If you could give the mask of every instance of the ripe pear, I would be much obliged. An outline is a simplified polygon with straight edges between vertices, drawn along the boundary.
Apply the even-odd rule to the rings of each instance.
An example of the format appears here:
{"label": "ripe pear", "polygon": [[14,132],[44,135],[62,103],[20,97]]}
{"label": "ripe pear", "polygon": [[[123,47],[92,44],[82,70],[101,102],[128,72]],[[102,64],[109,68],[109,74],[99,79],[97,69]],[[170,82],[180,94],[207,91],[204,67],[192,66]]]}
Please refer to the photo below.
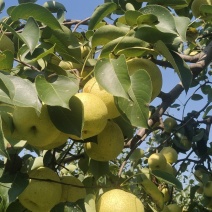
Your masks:
{"label": "ripe pear", "polygon": [[126,192],[120,189],[113,189],[111,190],[106,192],[101,195],[97,202],[96,207],[96,211],[99,212],[124,212],[122,211],[131,212],[137,211],[141,212],[144,212],[144,207],[141,201],[134,195],[128,192]]}
{"label": "ripe pear", "polygon": [[202,15],[203,15],[202,17],[204,18],[204,15],[200,13],[199,7],[200,9],[201,5],[212,5],[212,0],[194,0],[192,3],[191,8],[193,15],[197,18]]}
{"label": "ripe pear", "polygon": [[108,115],[108,111],[106,106],[104,102],[98,97],[93,94],[89,93],[77,93],[75,96],[80,100],[83,106],[84,112],[84,120],[81,139],[78,137],[74,135],[70,135],[70,138],[78,140],[83,139],[85,139],[96,135],[100,133],[105,127],[107,123]]}
{"label": "ripe pear", "polygon": [[41,113],[37,114],[36,110],[34,108],[30,107],[20,107],[16,106],[14,109],[13,114],[13,119],[14,125],[18,132],[21,136],[23,140],[27,140],[27,142],[31,145],[41,149],[45,146],[52,144],[53,141],[60,135],[60,131],[56,128],[50,119],[46,105],[43,105],[41,109]]}
{"label": "ripe pear", "polygon": [[113,95],[109,93],[100,86],[97,82],[95,78],[92,78],[86,83],[83,89],[83,92],[87,93],[91,93],[97,96],[102,99],[102,100],[105,104],[108,110],[108,118],[111,119],[118,117],[120,114],[115,104]]}
{"label": "ripe pear", "polygon": [[60,179],[58,175],[52,170],[46,167],[40,167],[36,169],[35,169],[30,172],[29,173],[29,178],[31,178],[28,185],[22,193],[18,197],[21,204],[30,211],[35,212],[46,212],[51,210],[54,206],[60,202],[60,200],[62,193],[62,185],[56,182],[60,182]]}
{"label": "ripe pear", "polygon": [[161,153],[153,153],[148,159],[148,164],[150,169],[155,170],[155,169],[164,170],[166,168],[167,162],[165,156]]}
{"label": "ripe pear", "polygon": [[164,202],[168,202],[170,200],[170,196],[168,188],[164,187],[166,188],[164,188],[160,191],[163,193],[164,197]]}
{"label": "ripe pear", "polygon": [[69,135],[62,132],[60,132],[60,134],[53,140],[52,141],[50,144],[41,146],[36,146],[34,145],[35,148],[42,150],[50,150],[58,147],[66,143],[69,137]]}
{"label": "ripe pear", "polygon": [[173,164],[171,163],[175,163],[176,162],[178,158],[178,154],[174,148],[170,147],[165,147],[159,152],[162,153],[165,157],[167,162]]}
{"label": "ripe pear", "polygon": [[166,207],[168,208],[170,212],[182,212],[182,211],[181,207],[176,204],[170,204]]}
{"label": "ripe pear", "polygon": [[107,125],[101,133],[97,135],[97,143],[92,142],[88,142],[84,144],[84,147],[85,151],[89,157],[95,160],[100,161],[108,161],[116,158],[121,152],[124,146],[124,137],[122,132],[119,126],[115,123],[111,121],[108,121]]}
{"label": "ripe pear", "polygon": [[151,100],[153,100],[157,97],[161,90],[162,86],[162,75],[160,70],[155,63],[154,63],[148,59],[138,58],[134,58],[127,61],[128,71],[129,69],[129,74],[131,75],[136,71],[140,69],[145,69],[148,73],[150,76],[152,84],[152,88],[153,87]]}
{"label": "ripe pear", "polygon": [[212,197],[212,181],[209,181],[204,185],[203,190],[204,195],[208,197]]}
{"label": "ripe pear", "polygon": [[86,194],[86,189],[84,187],[83,183],[77,178],[73,176],[63,176],[61,177],[62,189],[61,202],[76,202],[77,200],[85,198]]}
{"label": "ripe pear", "polygon": [[168,133],[171,133],[173,129],[177,126],[177,123],[175,119],[171,117],[169,117],[165,119],[164,122],[164,131]]}
{"label": "ripe pear", "polygon": [[170,163],[167,163],[165,168],[164,171],[170,174],[174,175],[175,173],[174,169]]}

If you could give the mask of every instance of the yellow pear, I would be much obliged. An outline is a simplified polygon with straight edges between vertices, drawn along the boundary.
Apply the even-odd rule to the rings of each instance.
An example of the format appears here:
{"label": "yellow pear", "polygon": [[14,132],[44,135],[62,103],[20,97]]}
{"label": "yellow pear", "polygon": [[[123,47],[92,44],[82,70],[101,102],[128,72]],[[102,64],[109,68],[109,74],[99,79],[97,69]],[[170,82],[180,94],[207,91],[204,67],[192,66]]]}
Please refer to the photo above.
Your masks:
{"label": "yellow pear", "polygon": [[181,207],[176,204],[170,204],[166,207],[168,208],[170,212],[182,212],[182,211]]}
{"label": "yellow pear", "polygon": [[[197,19],[201,14],[199,9],[201,6],[202,5],[212,5],[212,0],[195,0],[192,2],[191,9],[193,14]],[[204,18],[204,15],[203,16]]]}
{"label": "yellow pear", "polygon": [[52,144],[53,141],[59,136],[61,132],[56,128],[50,119],[46,105],[43,105],[41,109],[41,113],[37,114],[36,110],[34,108],[30,107],[15,107],[13,113],[13,120],[15,128],[23,140],[27,140],[28,144],[42,149],[45,146]]}
{"label": "yellow pear", "polygon": [[170,200],[170,196],[168,188],[164,187],[166,188],[164,188],[160,191],[163,193],[164,197],[164,202],[168,202]]}
{"label": "yellow pear", "polygon": [[159,152],[162,153],[165,157],[167,162],[173,164],[171,163],[175,163],[176,162],[178,158],[178,154],[174,148],[170,147],[165,147]]}
{"label": "yellow pear", "polygon": [[118,117],[120,114],[115,104],[113,95],[109,93],[100,86],[97,82],[95,78],[92,78],[86,83],[83,89],[83,92],[90,93],[91,93],[97,96],[102,99],[102,100],[105,104],[108,110],[108,118],[111,119]]}
{"label": "yellow pear", "polygon": [[73,176],[62,176],[61,179],[62,187],[62,191],[61,202],[76,202],[77,200],[85,198],[86,194],[86,189],[84,187],[83,183],[77,178]]}
{"label": "yellow pear", "polygon": [[169,117],[165,119],[163,123],[164,123],[164,131],[168,133],[171,133],[173,129],[177,126],[177,123],[175,119],[171,117]]}
{"label": "yellow pear", "polygon": [[167,163],[166,159],[162,153],[153,153],[148,159],[148,164],[150,169],[154,170],[157,169],[164,170],[166,167]]}
{"label": "yellow pear", "polygon": [[174,169],[170,163],[167,163],[165,168],[164,171],[170,174],[174,175],[175,173]]}
{"label": "yellow pear", "polygon": [[212,197],[212,181],[209,181],[204,185],[203,190],[204,195],[208,197]]}
{"label": "yellow pear", "polygon": [[97,212],[125,212],[123,211],[130,212],[136,212],[136,211],[140,212],[144,212],[144,207],[141,201],[134,195],[128,192],[126,192],[120,189],[113,189],[111,190],[106,192],[101,195],[97,202],[96,208]]}
{"label": "yellow pear", "polygon": [[124,146],[124,137],[122,132],[119,126],[115,123],[111,121],[108,121],[107,125],[101,133],[97,135],[97,143],[92,142],[88,142],[84,144],[84,147],[85,151],[89,157],[95,160],[100,161],[108,161],[116,158],[121,152]]}
{"label": "yellow pear", "polygon": [[161,90],[162,86],[162,75],[160,70],[155,63],[154,63],[148,59],[138,58],[133,58],[135,59],[128,60],[127,63],[128,68],[129,72],[130,76],[131,75],[136,71],[140,69],[143,69],[147,71],[150,76],[152,84],[152,89],[153,87],[152,94],[151,100],[154,100],[159,94]]}
{"label": "yellow pear", "polygon": [[32,170],[29,174],[29,176],[30,180],[28,185],[22,193],[18,197],[21,204],[30,211],[35,212],[46,212],[51,210],[54,206],[60,202],[60,200],[62,193],[62,188],[61,184],[56,182],[60,182],[60,179],[58,175],[52,170],[46,167],[39,167],[39,168]]}
{"label": "yellow pear", "polygon": [[78,93],[74,96],[76,97],[80,100],[83,106],[84,112],[84,120],[81,138],[78,137],[74,135],[70,135],[70,138],[80,140],[78,139],[85,139],[96,135],[100,133],[105,127],[107,123],[108,115],[107,107],[106,106],[104,102],[98,97],[93,94],[89,93]]}
{"label": "yellow pear", "polygon": [[53,139],[51,143],[47,145],[37,146],[34,145],[35,148],[42,150],[50,150],[58,147],[66,143],[69,137],[69,135],[62,132],[60,132],[60,133],[54,140]]}

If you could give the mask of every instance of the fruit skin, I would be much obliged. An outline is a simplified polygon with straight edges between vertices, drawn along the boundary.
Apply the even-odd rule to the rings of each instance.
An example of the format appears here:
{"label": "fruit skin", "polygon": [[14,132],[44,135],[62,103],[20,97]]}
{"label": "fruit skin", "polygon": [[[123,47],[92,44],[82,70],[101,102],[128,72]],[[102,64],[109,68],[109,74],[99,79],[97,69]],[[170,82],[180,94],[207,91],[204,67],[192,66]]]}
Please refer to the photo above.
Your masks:
{"label": "fruit skin", "polygon": [[[21,204],[29,210],[33,212],[46,212],[51,210],[54,206],[60,202],[60,200],[62,193],[62,188],[61,184],[48,181],[42,181],[31,179],[30,180],[28,185],[25,189],[18,197]],[[29,178],[43,179],[57,181],[55,182],[60,182],[60,179],[58,175],[52,170],[46,167],[39,167],[39,168],[32,170],[29,174]]]}
{"label": "fruit skin", "polygon": [[151,101],[155,99],[159,94],[161,90],[162,86],[162,75],[159,68],[151,61],[147,59],[137,58],[133,58],[135,59],[128,60],[127,63],[128,68],[129,72],[130,76],[131,75],[136,71],[140,69],[145,69],[148,73],[150,76],[152,82],[152,88],[153,86]]}
{"label": "fruit skin", "polygon": [[122,211],[136,212],[134,211],[144,212],[144,207],[141,201],[134,195],[128,192],[126,192],[120,189],[113,189],[109,191],[108,191],[101,195],[97,202],[96,207],[96,211],[99,212],[124,212]]}
{"label": "fruit skin", "polygon": [[[195,0],[192,2],[191,9],[193,14],[197,19],[200,15],[201,17],[201,14],[199,10],[199,9],[201,6],[202,5],[212,5],[212,0]],[[203,17],[204,19],[204,16]]]}
{"label": "fruit skin", "polygon": [[168,188],[164,188],[160,191],[163,193],[164,197],[164,202],[168,202],[170,200],[170,196]]}
{"label": "fruit skin", "polygon": [[100,161],[108,161],[116,158],[121,152],[124,147],[124,137],[122,132],[119,126],[115,123],[111,121],[108,121],[107,125],[101,133],[97,135],[97,143],[92,142],[88,142],[84,144],[84,147],[85,151],[89,157],[95,160]]}
{"label": "fruit skin", "polygon": [[[61,202],[75,202],[80,199],[85,198],[86,194],[86,189],[84,188],[80,188],[84,186],[82,182],[80,180],[73,176],[63,176],[61,177],[61,181],[62,183],[71,184],[69,185],[62,184],[62,191]],[[70,185],[75,185],[80,187],[75,187]]]}
{"label": "fruit skin", "polygon": [[181,207],[176,204],[170,204],[167,206],[170,212],[182,212],[182,211]]}
{"label": "fruit skin", "polygon": [[171,164],[176,162],[178,158],[178,154],[174,148],[170,147],[165,147],[159,152],[162,153],[165,157],[167,162]]}
{"label": "fruit skin", "polygon": [[170,163],[167,163],[165,168],[164,171],[170,174],[174,175],[174,169]]}
{"label": "fruit skin", "polygon": [[13,121],[15,128],[20,136],[21,136],[23,140],[27,140],[27,142],[31,145],[41,149],[45,146],[52,144],[56,138],[60,135],[60,131],[56,128],[50,119],[46,105],[42,105],[41,111],[40,115],[38,115],[35,109],[31,107],[15,107],[13,113]]}
{"label": "fruit skin", "polygon": [[74,96],[76,97],[80,100],[83,106],[84,114],[84,120],[81,139],[78,137],[74,135],[68,135],[71,136],[69,137],[77,140],[84,139],[94,136],[100,133],[105,127],[107,123],[108,115],[108,111],[106,106],[104,102],[98,97],[93,94],[87,93],[78,93]]}
{"label": "fruit skin", "polygon": [[212,181],[209,181],[204,185],[203,190],[204,195],[208,197],[212,197]]}
{"label": "fruit skin", "polygon": [[154,170],[157,169],[164,170],[166,167],[167,163],[166,159],[162,153],[153,153],[148,159],[148,164],[150,169]]}
{"label": "fruit skin", "polygon": [[164,131],[168,133],[171,133],[173,129],[173,128],[177,126],[177,124],[176,120],[170,117],[169,117],[165,119],[164,122]]}
{"label": "fruit skin", "polygon": [[60,132],[60,133],[50,144],[40,147],[42,146],[36,146],[34,145],[35,148],[42,150],[48,150],[56,148],[66,143],[69,137],[69,135],[62,132]]}
{"label": "fruit skin", "polygon": [[95,78],[92,78],[86,83],[83,89],[83,92],[87,93],[91,93],[97,96],[102,99],[102,100],[105,104],[108,110],[108,118],[111,119],[118,117],[120,114],[115,104],[113,95],[109,93],[100,86],[97,82]]}

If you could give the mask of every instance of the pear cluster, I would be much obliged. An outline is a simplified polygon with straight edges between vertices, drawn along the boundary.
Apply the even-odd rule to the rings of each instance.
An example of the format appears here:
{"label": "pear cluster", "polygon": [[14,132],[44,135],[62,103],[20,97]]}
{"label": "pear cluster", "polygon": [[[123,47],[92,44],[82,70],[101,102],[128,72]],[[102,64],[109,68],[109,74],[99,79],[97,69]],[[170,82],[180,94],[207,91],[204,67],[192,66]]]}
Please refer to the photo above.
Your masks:
{"label": "pear cluster", "polygon": [[85,198],[86,194],[86,191],[83,184],[80,180],[73,176],[64,176],[60,177],[52,170],[46,167],[41,166],[34,169],[29,172],[29,183],[23,192],[19,196],[18,198],[20,202],[24,207],[33,212],[38,212],[49,211],[56,205],[61,202],[75,202],[80,199]]}
{"label": "pear cluster", "polygon": [[[15,106],[13,111],[10,115],[12,121],[13,131],[7,125],[3,123],[4,133],[8,141],[17,141],[23,140],[35,148],[41,150],[49,150],[65,144],[69,138],[80,141],[86,139],[84,146],[85,151],[88,155],[91,158],[98,161],[108,161],[116,158],[121,152],[124,146],[124,137],[122,131],[118,125],[112,120],[120,115],[114,101],[113,95],[104,90],[97,82],[95,78],[91,78],[85,85],[82,92],[74,95],[74,97],[78,99],[82,106],[83,114],[83,125],[81,135],[81,137],[71,134],[67,134],[60,131],[53,123],[49,115],[47,105],[42,104],[40,113],[31,107],[23,107]],[[94,135],[96,138],[96,142],[93,142]]]}
{"label": "pear cluster", "polygon": [[[82,92],[75,95],[81,102],[83,106],[84,115],[83,120],[84,120],[83,125],[82,134],[80,138],[74,135],[69,135],[71,139],[80,140],[86,140],[84,147],[86,154],[91,158],[98,161],[108,161],[116,158],[121,152],[124,146],[124,137],[122,131],[118,125],[112,120],[120,115],[114,101],[113,95],[109,93],[100,86],[97,82],[95,78],[91,78],[85,85]],[[95,135],[96,139],[93,138]]]}
{"label": "pear cluster", "polygon": [[45,150],[52,149],[61,145],[65,143],[69,137],[69,135],[62,132],[57,129],[52,122],[48,113],[47,107],[44,103],[41,108],[41,112],[40,113],[31,107],[23,107],[15,106],[13,112],[9,115],[12,119],[12,125],[14,129],[10,130],[6,123],[3,123],[3,128],[5,136],[8,141],[16,141],[25,140],[29,144],[34,147],[41,150]]}
{"label": "pear cluster", "polygon": [[149,158],[148,159],[148,165],[151,170],[161,170],[174,175],[175,171],[171,164],[175,163],[177,161],[178,157],[178,155],[175,149],[171,147],[164,147],[159,153],[155,153],[151,154]]}

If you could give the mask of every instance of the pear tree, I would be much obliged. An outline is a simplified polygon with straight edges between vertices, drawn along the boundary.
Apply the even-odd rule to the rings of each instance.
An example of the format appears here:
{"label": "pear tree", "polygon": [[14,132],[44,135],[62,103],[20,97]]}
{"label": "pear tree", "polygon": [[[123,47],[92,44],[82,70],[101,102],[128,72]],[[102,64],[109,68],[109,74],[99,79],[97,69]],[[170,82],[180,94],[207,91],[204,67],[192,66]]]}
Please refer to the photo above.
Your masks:
{"label": "pear tree", "polygon": [[57,212],[72,211],[93,212],[134,211],[173,212],[180,211],[199,212],[212,210],[212,144],[211,140],[212,108],[212,72],[210,64],[212,60],[212,0],[103,0],[94,8],[89,18],[82,20],[75,20],[69,15],[66,1],[46,1],[43,5],[34,0],[19,0],[10,8],[4,0],[0,0],[0,10],[6,14],[0,21],[0,196],[0,211],[9,212],[21,212],[25,211],[40,212]]}

